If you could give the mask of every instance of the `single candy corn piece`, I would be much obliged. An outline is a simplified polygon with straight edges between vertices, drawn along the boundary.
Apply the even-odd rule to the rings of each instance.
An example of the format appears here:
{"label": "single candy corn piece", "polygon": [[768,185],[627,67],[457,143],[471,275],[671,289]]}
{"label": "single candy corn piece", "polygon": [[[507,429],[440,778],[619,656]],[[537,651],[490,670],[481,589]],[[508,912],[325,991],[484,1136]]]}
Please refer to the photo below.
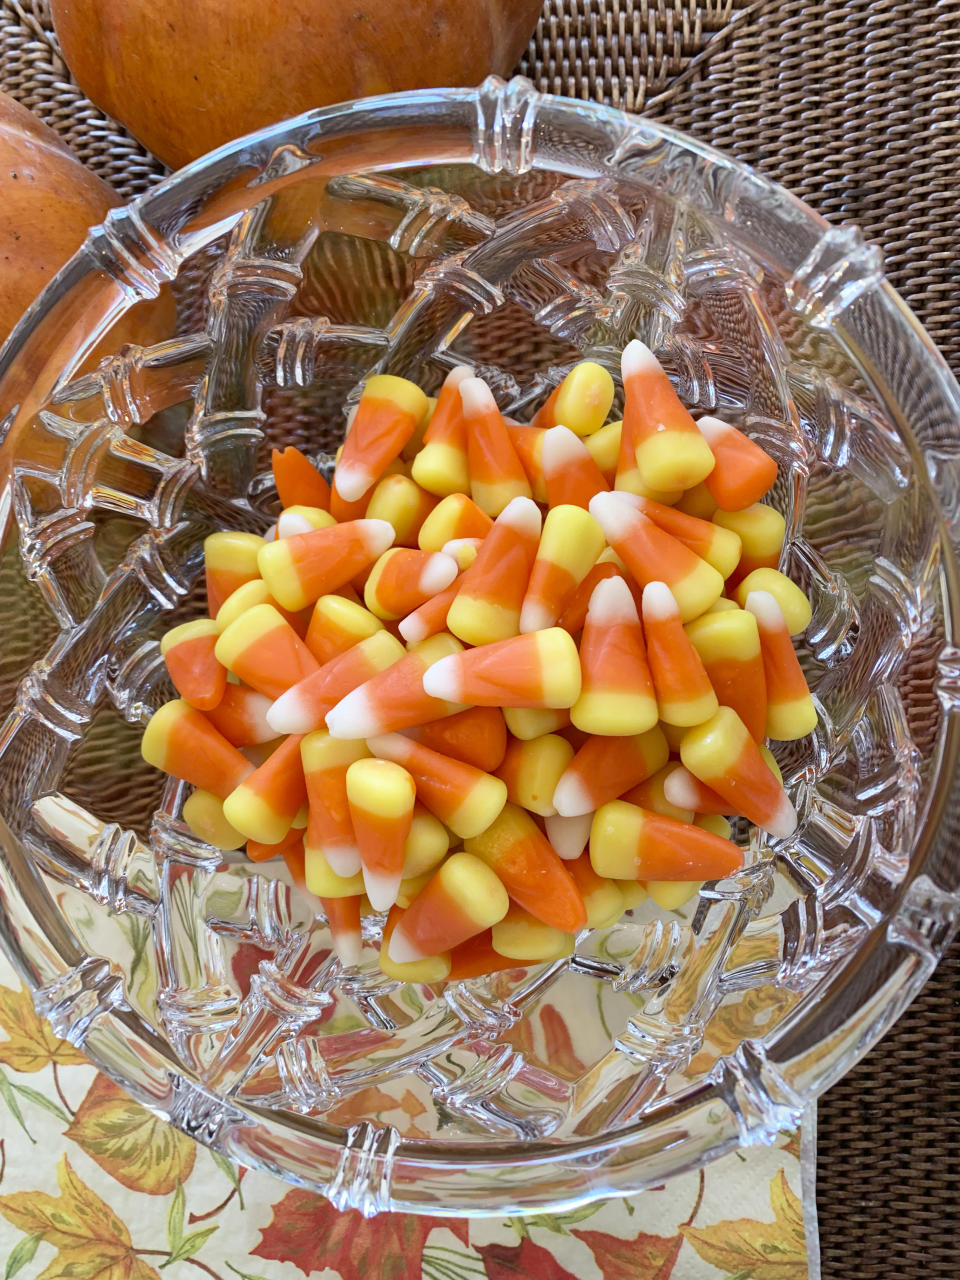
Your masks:
{"label": "single candy corn piece", "polygon": [[280,841],[269,843],[247,839],[246,848],[246,854],[249,860],[255,862],[265,862],[284,855],[293,850],[302,849],[303,845],[303,830],[292,825],[287,833]]}
{"label": "single candy corn piece", "polygon": [[170,629],[162,638],[160,648],[173,684],[180,696],[198,710],[209,711],[218,705],[225,693],[227,672],[215,656],[215,646],[219,634],[216,622],[210,619],[198,619]]}
{"label": "single candy corn piece", "polygon": [[468,366],[458,366],[448,373],[425,431],[422,446],[412,463],[411,474],[416,483],[429,492],[440,497],[468,492],[470,480],[467,459],[466,429],[459,389],[463,381],[474,375]]}
{"label": "single candy corn piece", "polygon": [[466,429],[471,496],[478,506],[490,516],[495,517],[517,496],[531,497],[531,489],[524,469],[490,389],[481,379],[472,377],[464,380],[459,387]]}
{"label": "single candy corn piece", "polygon": [[591,500],[597,493],[608,491],[609,487],[601,471],[583,442],[566,425],[557,425],[547,431],[542,442],[541,459],[548,506],[573,505],[587,509]]}
{"label": "single candy corn piece", "polygon": [[451,540],[444,544],[441,551],[455,560],[460,571],[464,571],[472,565],[476,559],[483,542],[482,538],[460,538]]}
{"label": "single candy corn piece", "polygon": [[584,445],[600,471],[608,485],[614,480],[618,462],[622,437],[622,421],[615,421],[605,425],[584,440]]}
{"label": "single candy corn piece", "polygon": [[327,728],[337,738],[366,738],[428,723],[463,710],[463,704],[432,696],[423,686],[424,675],[434,663],[460,650],[459,641],[444,631],[414,646],[411,651],[343,697],[326,715]]}
{"label": "single candy corn piece", "polygon": [[571,724],[568,709],[504,707],[502,712],[507,731],[515,738],[525,741],[565,729]]}
{"label": "single candy corn piece", "polygon": [[725,580],[736,567],[741,557],[741,541],[736,533],[708,520],[703,520],[648,498],[638,497],[636,503],[639,509],[660,528],[676,539],[717,570]]}
{"label": "single candy corn piece", "polygon": [[646,884],[646,889],[649,898],[664,910],[676,911],[692,898],[698,894],[704,881],[671,881],[647,879]]}
{"label": "single candy corn piece", "polygon": [[565,932],[574,933],[586,925],[586,912],[582,898],[572,877],[532,818],[522,809],[508,802],[496,821],[483,832],[465,842],[466,851],[479,857],[496,873],[513,901],[544,923]]}
{"label": "single candy corn piece", "polygon": [[556,624],[574,635],[579,634],[585,625],[589,603],[598,584],[609,579],[618,578],[622,580],[624,572],[614,562],[598,560],[592,567],[571,598]]}
{"label": "single candy corn piece", "polygon": [[741,557],[734,573],[729,576],[729,585],[734,585],[758,568],[769,568],[774,569],[778,567],[785,537],[785,517],[774,508],[758,502],[740,511],[730,512],[717,510],[712,517],[714,523],[737,534],[741,540],[742,548]]}
{"label": "single candy corn piece", "polygon": [[364,589],[364,601],[367,608],[378,617],[386,621],[394,621],[405,617],[435,595],[450,586],[458,575],[458,566],[452,558],[440,552],[426,552],[416,549],[393,547],[384,552],[373,566]]}
{"label": "single candy corn piece", "polygon": [[304,840],[304,864],[305,880],[308,891],[323,899],[335,899],[355,897],[363,892],[363,878],[359,872],[344,877],[334,871],[325,855],[319,848],[310,847]]}
{"label": "single candy corn piece", "polygon": [[707,416],[697,421],[697,427],[707,442],[716,460],[714,468],[704,480],[719,508],[729,511],[740,510],[760,501],[777,480],[777,463],[762,448],[733,426],[713,417]]}
{"label": "single candy corn piece", "polygon": [[214,726],[204,715],[179,698],[166,704],[153,714],[145,730],[141,743],[141,753],[146,763],[224,800],[252,771],[251,763]]}
{"label": "single candy corn piece", "polygon": [[645,475],[638,461],[637,447],[640,441],[639,424],[635,418],[631,418],[619,423],[618,451],[614,475],[614,487],[617,491],[633,495],[653,498],[666,504],[673,503],[682,497],[683,492],[681,488],[662,490],[653,485]]}
{"label": "single candy corn piece", "polygon": [[314,607],[304,639],[306,645],[321,666],[360,642],[382,630],[384,624],[373,614],[361,605],[338,595],[330,594],[320,597]]}
{"label": "single candy corn piece", "polygon": [[448,952],[403,964],[398,964],[391,959],[389,949],[393,933],[405,914],[397,904],[391,908],[384,926],[378,961],[379,968],[388,977],[394,980],[410,984],[421,983],[426,984],[446,981],[451,969],[451,958]]}
{"label": "single candy corn piece", "polygon": [[387,466],[396,459],[426,413],[428,408],[426,394],[412,382],[390,375],[375,375],[367,380],[336,466],[336,484],[340,494],[349,502],[362,498],[383,474]]}
{"label": "single candy corn piece", "polygon": [[458,589],[447,615],[447,627],[467,644],[479,645],[505,639],[518,633],[521,609],[540,541],[542,521],[538,507],[528,498],[516,498],[503,510],[486,536],[475,561],[458,581]]}
{"label": "single candy corn piece", "polygon": [[389,523],[394,529],[396,547],[416,547],[423,524],[437,504],[437,497],[423,489],[411,478],[401,473],[382,477],[373,490],[365,515],[369,519],[381,519]]}
{"label": "single candy corn piece", "polygon": [[[729,802],[693,775],[682,765],[672,765],[663,782],[663,794],[670,803],[678,808],[699,816],[706,815],[722,815],[734,812]],[[632,794],[622,797],[634,803],[642,803],[637,799],[633,799]]]}
{"label": "single candy corn piece", "polygon": [[258,557],[260,550],[266,545],[263,538],[253,534],[235,531],[223,531],[208,536],[204,543],[205,569],[208,610],[211,617],[215,617],[224,601],[240,586],[260,576]]}
{"label": "single candy corn piece", "polygon": [[337,874],[345,878],[360,873],[360,857],[350,816],[346,788],[346,771],[352,763],[369,755],[365,742],[336,740],[322,729],[303,736],[300,747],[309,807],[308,823],[304,840],[308,855],[313,851],[323,855]]}
{"label": "single candy corn piece", "polygon": [[590,839],[590,860],[596,873],[603,878],[672,881],[715,880],[731,874],[742,866],[743,856],[739,846],[691,824],[682,823],[620,800],[603,805],[594,816]]}
{"label": "single candy corn piece", "polygon": [[349,809],[361,861],[365,892],[376,910],[387,910],[395,901],[402,875],[405,844],[411,827],[416,793],[414,781],[405,768],[384,759],[366,758],[356,761],[347,768],[346,783]]}
{"label": "single candy corn piece", "polygon": [[418,535],[418,546],[425,551],[440,551],[447,542],[463,538],[485,538],[494,524],[492,519],[476,505],[467,494],[457,492],[443,498],[425,519]]}
{"label": "single candy corn piece", "polygon": [[292,734],[224,800],[224,813],[228,821],[248,838],[265,843],[275,843],[287,834],[300,808],[308,800],[300,752],[300,737]]}
{"label": "single candy corn piece", "polygon": [[660,769],[668,761],[669,751],[664,734],[658,726],[641,734],[623,737],[593,735],[578,749],[573,761],[562,776],[554,794],[554,804],[559,814],[570,817],[591,813],[599,807],[640,783]]}
{"label": "single candy corn piece", "polygon": [[449,611],[459,591],[463,575],[459,575],[448,587],[434,595],[399,621],[397,628],[402,639],[409,644],[417,644],[447,629]]}
{"label": "single candy corn piece", "polygon": [[688,624],[685,630],[699,656],[720,704],[731,707],[737,712],[756,741],[761,741],[766,735],[767,693],[760,637],[756,621],[749,612],[739,609],[708,613]]}
{"label": "single candy corn piece", "polygon": [[606,928],[613,924],[621,915],[624,909],[622,895],[615,881],[598,876],[594,870],[588,854],[585,853],[567,864],[582,897],[587,911],[587,928]]}
{"label": "single candy corn piece", "polygon": [[579,695],[581,684],[579,657],[573,640],[565,630],[555,627],[463,651],[441,659],[424,674],[423,687],[428,695],[470,705],[517,706],[560,708],[572,706]]}
{"label": "single candy corn piece", "polygon": [[409,730],[410,735],[425,746],[489,773],[495,772],[503,761],[507,745],[507,731],[503,713],[499,708],[486,706],[470,707],[451,716]]}
{"label": "single candy corn piece", "polygon": [[282,451],[273,448],[271,455],[272,470],[279,500],[282,509],[303,505],[328,510],[330,505],[330,487],[315,465],[296,447],[288,446]]}
{"label": "single candy corn piece", "polygon": [[299,610],[314,604],[319,597],[345,585],[359,573],[373,564],[394,540],[394,529],[386,521],[360,519],[302,534],[264,545],[258,557],[260,572],[275,599],[286,609]]}
{"label": "single candy corn piece", "polygon": [[284,539],[298,534],[329,527],[337,523],[334,517],[324,508],[301,505],[297,505],[284,510],[280,515],[276,524],[276,539]]}
{"label": "single candy corn piece", "polygon": [[745,609],[756,618],[766,685],[766,736],[778,740],[792,740],[804,737],[817,726],[817,713],[798,660],[779,604],[773,595],[764,591],[753,591],[746,597]]}
{"label": "single candy corn piece", "polygon": [[322,726],[326,715],[342,698],[357,687],[391,666],[404,656],[403,645],[386,630],[373,634],[339,655],[283,693],[273,704],[267,714],[268,721],[277,733],[308,733]]}
{"label": "single candy corn piece", "polygon": [[700,814],[693,820],[695,825],[725,839],[730,839],[732,834],[732,824],[723,816],[718,814]]}
{"label": "single candy corn piece", "polygon": [[792,804],[761,754],[760,750],[736,712],[727,707],[720,707],[712,718],[686,732],[681,747],[681,760],[692,774],[729,801],[733,809],[775,836],[787,837],[795,830],[797,819]]}
{"label": "single candy corn piece", "polygon": [[592,361],[583,361],[574,366],[533,419],[533,426],[550,429],[561,422],[579,437],[590,436],[602,427],[613,403],[615,389],[612,377],[604,367]]}
{"label": "single candy corn piece", "polygon": [[552,798],[557,784],[574,757],[574,748],[562,737],[551,733],[528,741],[512,739],[507,746],[506,755],[496,775],[506,784],[507,796],[511,802],[531,812],[545,817],[556,813]]}
{"label": "single candy corn piece", "polygon": [[329,927],[335,951],[343,967],[353,967],[360,963],[362,948],[361,913],[361,894],[350,897],[321,898],[321,905]]}
{"label": "single candy corn piece", "polygon": [[691,516],[701,519],[708,520],[712,519],[717,511],[717,505],[710,492],[705,481],[685,491],[675,505],[677,509]]}
{"label": "single candy corn piece", "polygon": [[663,582],[652,582],[645,586],[643,594],[643,621],[647,644],[647,655],[658,703],[660,718],[671,724],[686,726],[702,723],[716,711],[718,701],[698,653],[683,628],[677,603],[669,588]]}
{"label": "single candy corn piece", "polygon": [[239,748],[262,744],[271,741],[277,735],[265,717],[272,703],[269,697],[245,685],[228,682],[223,697],[217,707],[206,714],[213,726],[231,743]]}
{"label": "single candy corn piece", "polygon": [[571,816],[563,816],[554,812],[546,817],[544,824],[547,837],[558,856],[565,861],[571,861],[579,857],[586,847],[593,816],[592,812]]}
{"label": "single candy corn piece", "polygon": [[307,621],[302,611],[289,611],[282,608],[271,595],[266,583],[258,577],[237,588],[223,603],[217,613],[215,621],[218,632],[222,633],[230,624],[238,620],[241,616],[259,605],[270,604],[302,639],[306,632]]}
{"label": "single candy corn piece", "polygon": [[488,975],[496,972],[519,967],[518,962],[502,956],[492,948],[492,931],[486,930],[461,944],[449,953],[450,967],[446,981],[451,982]]}
{"label": "single candy corn piece", "polygon": [[582,674],[582,693],[570,711],[572,724],[587,733],[622,736],[641,733],[653,727],[659,718],[657,698],[647,660],[642,628],[633,597],[625,581],[618,576],[600,582],[595,589],[588,609],[579,649]]}
{"label": "single candy corn piece", "polygon": [[572,933],[548,925],[517,904],[512,904],[502,920],[491,928],[491,943],[497,953],[517,964],[544,963],[564,958],[572,954],[574,947],[574,937]]}
{"label": "single candy corn piece", "polygon": [[615,494],[599,494],[591,502],[590,511],[600,526],[607,540],[622,559],[638,584],[644,587],[652,581],[666,582],[677,602],[683,621],[688,621],[708,609],[723,592],[723,579],[716,569],[638,510],[628,496]]}
{"label": "single candy corn piece", "polygon": [[410,963],[428,956],[442,954],[491,927],[504,918],[510,905],[506,889],[496,875],[484,861],[466,852],[459,852],[451,855],[439,868],[402,917],[393,931],[389,946],[390,957],[396,963]]}
{"label": "single candy corn piece", "polygon": [[222,799],[208,791],[198,789],[193,791],[184,803],[182,813],[184,820],[193,833],[213,847],[224,850],[235,850],[243,847],[246,837],[232,826],[224,816]]}
{"label": "single candy corn piece", "polygon": [[449,849],[449,834],[443,823],[431,813],[418,801],[415,806],[410,830],[405,843],[402,873],[405,881],[413,879],[432,872],[445,857]]}
{"label": "single candy corn piece", "polygon": [[620,798],[627,802],[683,823],[691,823],[695,815],[692,809],[675,803],[666,795],[666,784],[675,770],[682,770],[683,766],[675,763],[669,763],[650,777],[624,793]]}
{"label": "single candy corn piece", "polygon": [[648,483],[660,490],[688,489],[705,480],[715,467],[714,454],[690,414],[680,401],[668,377],[651,351],[636,339],[623,350],[621,365],[625,397],[623,423],[631,425],[635,433],[637,466]]}
{"label": "single candy corn piece", "polygon": [[800,588],[784,574],[775,569],[761,568],[752,572],[738,584],[734,594],[739,604],[744,608],[747,597],[753,592],[766,592],[774,597],[782,611],[789,634],[794,637],[805,631],[812,617],[812,607]]}
{"label": "single candy corn piece", "polygon": [[375,756],[401,765],[413,779],[419,801],[457,836],[463,838],[475,836],[488,827],[500,814],[507,799],[507,788],[503,781],[463,762],[444,755],[402,734],[386,734],[368,739],[368,747]]}
{"label": "single candy corn piece", "polygon": [[505,423],[509,437],[518,457],[535,501],[546,504],[548,500],[543,465],[543,458],[542,454],[545,432],[540,428],[509,421]]}
{"label": "single candy corn piece", "polygon": [[604,537],[599,525],[587,511],[577,506],[561,505],[551,509],[546,516],[538,548],[521,608],[519,626],[521,633],[528,633],[554,626],[604,547]]}
{"label": "single candy corn piece", "polygon": [[276,698],[293,685],[318,670],[319,665],[309,650],[275,608],[264,603],[251,609],[223,629],[216,643],[215,650],[218,661],[245,683],[264,694]]}
{"label": "single candy corn piece", "polygon": [[425,410],[412,435],[401,451],[399,459],[402,463],[407,464],[408,468],[423,446],[425,433],[437,405],[437,397],[427,395]]}

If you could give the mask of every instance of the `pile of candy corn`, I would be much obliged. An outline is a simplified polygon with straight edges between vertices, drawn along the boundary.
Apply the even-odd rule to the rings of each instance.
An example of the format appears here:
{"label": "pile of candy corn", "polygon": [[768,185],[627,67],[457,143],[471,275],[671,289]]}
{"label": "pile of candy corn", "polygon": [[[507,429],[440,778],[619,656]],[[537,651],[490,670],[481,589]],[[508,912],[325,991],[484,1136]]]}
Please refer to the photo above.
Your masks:
{"label": "pile of candy corn", "polygon": [[296,881],[319,898],[343,964],[359,962],[363,912],[388,912],[379,960],[384,973],[400,979],[440,982],[568,955],[581,928],[608,926],[646,896],[669,909],[743,864],[727,818],[737,814],[779,838],[791,834],[797,819],[764,738],[795,739],[811,732],[817,716],[792,644],[812,615],[803,591],[777,570],[784,534],[783,516],[761,501],[777,478],[776,462],[737,428],[713,418],[692,419],[651,351],[634,341],[623,352],[624,419],[606,423],[615,396],[611,374],[592,361],[576,365],[527,426],[503,418],[487,385],[464,366],[450,371],[435,401],[409,380],[383,374],[367,380],[329,484],[296,448],[273,453],[281,515],[264,537],[225,530],[205,542],[209,617],[168,631],[161,647],[179,698],[158,710],[144,732],[143,755],[150,763],[193,786],[183,818],[203,840],[260,861],[282,856]]}

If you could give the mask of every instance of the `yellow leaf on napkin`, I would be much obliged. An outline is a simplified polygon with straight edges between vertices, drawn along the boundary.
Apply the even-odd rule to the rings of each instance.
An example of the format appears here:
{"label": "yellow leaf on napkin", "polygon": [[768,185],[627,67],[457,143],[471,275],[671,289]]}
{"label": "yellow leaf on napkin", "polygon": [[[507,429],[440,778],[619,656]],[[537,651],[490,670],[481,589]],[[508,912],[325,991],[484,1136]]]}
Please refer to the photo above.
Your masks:
{"label": "yellow leaf on napkin", "polygon": [[770,1199],[775,1221],[771,1223],[745,1218],[718,1222],[702,1228],[685,1225],[679,1229],[704,1260],[732,1275],[741,1274],[755,1280],[808,1280],[808,1260],[801,1205],[787,1183],[784,1173],[781,1169],[770,1184]]}
{"label": "yellow leaf on napkin", "polygon": [[23,987],[20,992],[0,985],[0,1027],[8,1038],[0,1041],[0,1062],[21,1073],[34,1073],[53,1063],[60,1065],[84,1065],[88,1061],[81,1052],[68,1042],[56,1036],[47,1021],[38,1015],[29,992]]}

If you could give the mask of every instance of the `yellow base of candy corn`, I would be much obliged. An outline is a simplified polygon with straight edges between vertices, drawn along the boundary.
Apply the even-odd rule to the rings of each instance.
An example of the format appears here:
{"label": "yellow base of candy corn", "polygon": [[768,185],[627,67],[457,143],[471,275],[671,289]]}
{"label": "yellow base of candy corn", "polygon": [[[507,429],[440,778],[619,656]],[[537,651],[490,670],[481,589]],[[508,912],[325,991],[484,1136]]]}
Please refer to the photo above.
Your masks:
{"label": "yellow base of candy corn", "polygon": [[560,778],[573,759],[575,750],[564,738],[553,734],[548,734],[523,743],[520,751],[521,763],[513,779],[509,797],[512,802],[529,811],[544,817],[555,815],[556,810],[553,804],[553,795]]}
{"label": "yellow base of candy corn", "polygon": [[646,480],[643,472],[638,468],[632,468],[625,471],[620,471],[616,474],[614,487],[617,491],[631,494],[653,500],[668,506],[673,505],[679,501],[683,494],[683,490],[678,488],[664,490],[655,487]]}
{"label": "yellow base of candy corn", "polygon": [[710,832],[723,839],[730,839],[732,834],[732,828],[730,823],[724,816],[717,814],[698,815],[694,820],[694,825]]}
{"label": "yellow base of candy corn", "polygon": [[636,854],[639,835],[643,823],[642,812],[636,806],[620,801],[612,801],[600,807],[594,815],[589,846],[591,863],[597,875],[609,879],[628,880],[637,876]]}
{"label": "yellow base of candy corn", "polygon": [[717,711],[718,705],[716,694],[712,691],[695,699],[688,699],[681,702],[663,702],[659,704],[660,719],[670,725],[689,728],[702,723],[710,718]]}
{"label": "yellow base of candy corn", "polygon": [[789,578],[778,570],[767,568],[759,568],[750,573],[736,588],[735,595],[740,606],[744,607],[748,595],[754,591],[765,591],[774,596],[781,608],[787,628],[792,637],[805,631],[812,617],[812,606],[802,590]]}
{"label": "yellow base of candy corn", "polygon": [[481,600],[464,595],[458,595],[453,601],[447,615],[447,629],[466,643],[472,645],[483,645],[512,637],[519,634],[519,610],[511,609],[490,601]]}
{"label": "yellow base of candy corn", "polygon": [[433,441],[426,444],[413,461],[411,468],[411,475],[414,481],[424,489],[437,496],[443,497],[458,493],[469,492],[470,482],[465,453],[442,441]]}
{"label": "yellow base of candy corn", "polygon": [[491,935],[492,947],[503,957],[529,963],[553,961],[573,954],[575,937],[537,921],[532,917],[517,919],[512,912],[511,916],[492,926]]}
{"label": "yellow base of candy corn", "polygon": [[415,877],[405,878],[401,881],[396,900],[399,907],[406,909],[433,878],[433,871],[429,870]]}
{"label": "yellow base of candy corn", "polygon": [[320,897],[333,898],[353,897],[363,893],[364,889],[362,876],[359,872],[351,877],[342,877],[335,873],[321,850],[305,846],[305,880],[308,891]]}
{"label": "yellow base of candy corn", "polygon": [[655,726],[660,715],[655,697],[633,694],[622,695],[609,692],[584,692],[570,710],[570,719],[576,727],[587,733],[608,736],[626,736],[642,733]]}
{"label": "yellow base of candy corn", "polygon": [[224,800],[224,816],[231,825],[250,839],[266,844],[279,843],[290,831],[291,821],[289,817],[275,812],[266,801],[242,784]]}
{"label": "yellow base of candy corn", "polygon": [[645,884],[635,880],[617,880],[616,883],[620,893],[623,905],[623,911],[628,911],[640,905],[647,900],[648,896]]}
{"label": "yellow base of candy corn", "polygon": [[386,947],[381,947],[378,960],[379,967],[387,977],[401,982],[425,984],[444,981],[448,976],[451,966],[449,956],[445,954],[403,964],[396,963],[390,959]]}
{"label": "yellow base of candy corn", "polygon": [[222,801],[211,793],[197,788],[188,798],[183,806],[183,818],[193,833],[213,847],[224,850],[236,850],[244,845],[246,837],[235,828],[224,816]]}
{"label": "yellow base of candy corn", "polygon": [[668,910],[676,910],[699,892],[703,882],[665,881],[658,881],[648,880],[646,884],[647,892],[650,899],[663,909]]}
{"label": "yellow base of candy corn", "polygon": [[443,859],[449,849],[449,836],[446,828],[434,815],[424,811],[414,813],[409,834],[405,843],[402,873],[405,880],[417,877],[433,870]]}
{"label": "yellow base of candy corn", "polygon": [[613,402],[615,391],[613,380],[609,372],[596,362],[584,361],[575,366],[562,382],[554,407],[554,417],[556,422],[565,426],[582,438],[589,436],[601,428]]}
{"label": "yellow base of candy corn", "polygon": [[679,510],[686,514],[700,519],[711,520],[717,509],[717,505],[705,483],[701,483],[685,491],[681,498],[675,504]]}
{"label": "yellow base of candy corn", "polygon": [[774,706],[768,704],[767,712],[766,731],[768,737],[782,741],[799,739],[812,732],[818,721],[817,712],[811,696],[806,696]]}
{"label": "yellow base of candy corn", "polygon": [[606,928],[613,924],[625,910],[623,896],[617,883],[609,880],[584,895],[584,902],[587,913],[587,928]]}
{"label": "yellow base of candy corn", "polygon": [[617,420],[601,427],[584,440],[587,449],[601,471],[608,476],[614,473],[618,462],[622,424],[622,420]]}
{"label": "yellow base of candy corn", "polygon": [[526,741],[534,739],[566,727],[571,720],[566,709],[533,708],[503,708],[503,714],[507,728],[514,738]]}
{"label": "yellow base of candy corn", "polygon": [[478,507],[492,518],[498,516],[515,497],[531,497],[531,489],[526,480],[504,481],[488,484],[471,480],[470,487],[470,495]]}
{"label": "yellow base of candy corn", "polygon": [[669,584],[684,623],[689,622],[708,610],[722,594],[724,587],[724,580],[714,567],[700,558],[696,568],[677,581]]}
{"label": "yellow base of candy corn", "polygon": [[661,490],[687,490],[705,480],[715,466],[715,459],[707,441],[698,434],[666,429],[641,441],[636,450],[637,464],[647,483]]}
{"label": "yellow base of candy corn", "polygon": [[455,835],[462,839],[468,839],[478,835],[493,823],[501,813],[507,801],[507,787],[501,780],[490,775],[478,780],[464,801],[447,819],[446,824]]}

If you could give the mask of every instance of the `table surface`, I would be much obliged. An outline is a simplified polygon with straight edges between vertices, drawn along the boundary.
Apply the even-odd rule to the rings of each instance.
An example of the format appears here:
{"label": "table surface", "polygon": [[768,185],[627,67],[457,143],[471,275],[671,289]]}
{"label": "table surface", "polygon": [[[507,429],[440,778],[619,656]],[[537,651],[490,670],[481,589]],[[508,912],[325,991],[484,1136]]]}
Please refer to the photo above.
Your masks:
{"label": "table surface", "polygon": [[[545,0],[542,20],[519,69],[545,91],[602,101],[663,120],[733,154],[780,181],[835,222],[856,222],[884,251],[887,273],[960,375],[960,277],[955,268],[960,232],[956,211],[957,157],[960,153],[960,0],[550,0]],[[954,947],[922,994],[880,1046],[820,1104],[818,1180],[823,1277],[858,1280],[960,1277],[960,1172],[960,945]],[[146,189],[163,169],[78,92],[57,53],[46,0],[0,0],[0,85],[54,127],[86,162],[127,196]],[[856,1258],[849,1251],[851,1224],[866,1224]]]}

